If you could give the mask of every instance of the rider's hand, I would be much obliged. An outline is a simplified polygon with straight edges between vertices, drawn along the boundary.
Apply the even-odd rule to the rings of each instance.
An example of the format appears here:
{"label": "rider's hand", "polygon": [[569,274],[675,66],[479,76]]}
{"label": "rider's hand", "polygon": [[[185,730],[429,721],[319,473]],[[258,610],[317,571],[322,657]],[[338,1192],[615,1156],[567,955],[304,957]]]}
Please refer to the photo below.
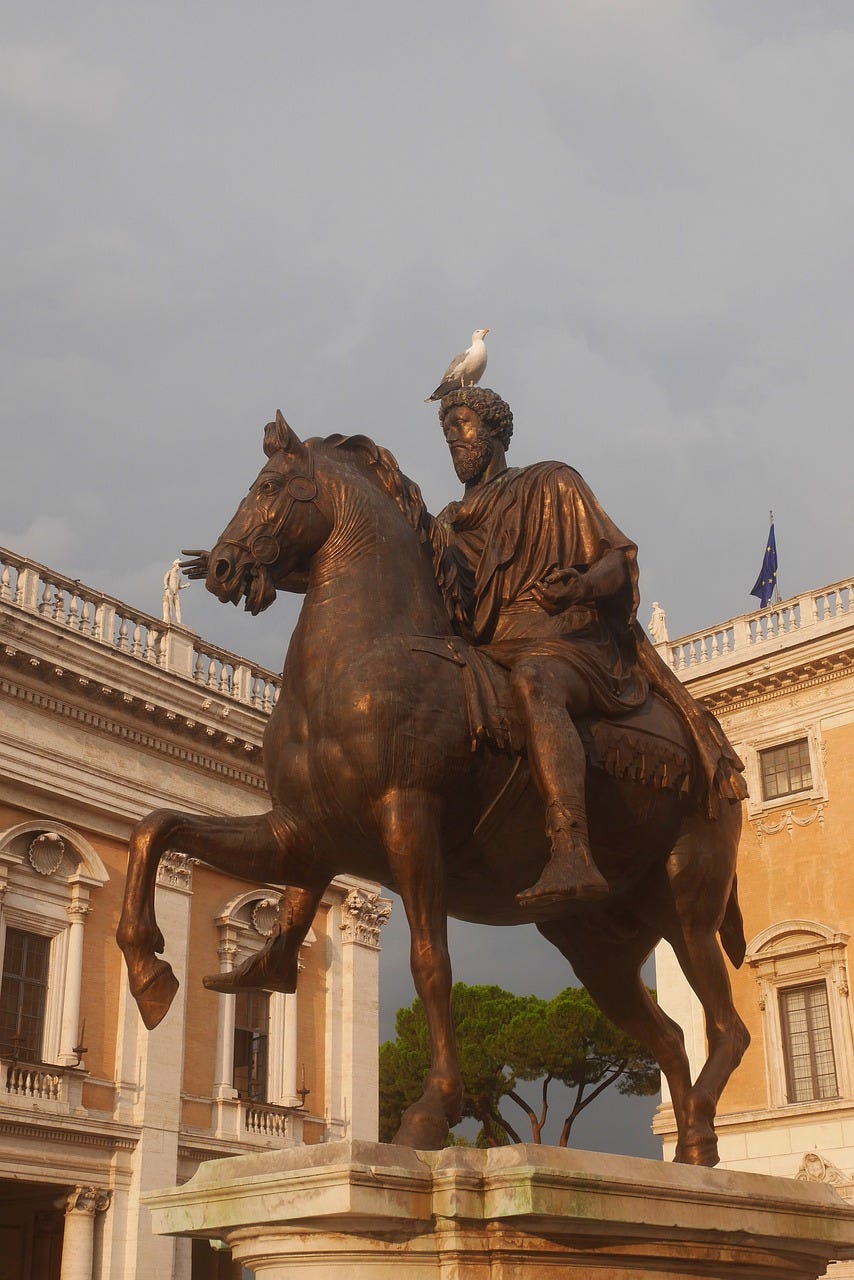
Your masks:
{"label": "rider's hand", "polygon": [[208,572],[209,552],[204,550],[194,550],[182,549],[181,555],[192,558],[180,562],[180,568],[187,578],[194,579],[202,579],[206,577]]}
{"label": "rider's hand", "polygon": [[544,610],[551,615],[559,614],[572,605],[580,602],[587,596],[587,585],[579,572],[572,568],[552,570],[538,583],[531,588],[532,596]]}

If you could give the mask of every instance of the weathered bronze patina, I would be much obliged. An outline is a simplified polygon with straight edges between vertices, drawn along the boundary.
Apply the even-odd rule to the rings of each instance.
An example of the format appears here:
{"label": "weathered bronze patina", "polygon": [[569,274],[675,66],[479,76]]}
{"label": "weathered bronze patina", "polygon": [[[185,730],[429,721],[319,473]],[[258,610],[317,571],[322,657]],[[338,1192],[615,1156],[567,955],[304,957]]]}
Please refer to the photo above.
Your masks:
{"label": "weathered bronze patina", "polygon": [[[132,836],[119,942],[126,957],[132,993],[149,1028],[161,1021],[177,989],[154,915],[155,872],[162,853],[173,848],[250,881],[288,885],[280,928],[263,954],[231,975],[207,978],[207,985],[231,991],[247,984],[293,990],[298,949],[325,886],[342,871],[384,882],[401,894],[410,928],[412,974],[427,1015],[433,1057],[422,1095],[403,1115],[396,1141],[424,1148],[440,1146],[459,1114],[461,1087],[451,1016],[446,916],[485,923],[531,923],[562,952],[606,1015],[650,1047],[668,1079],[679,1131],[678,1160],[715,1164],[714,1110],[749,1038],[735,1010],[718,936],[733,964],[744,959],[744,935],[735,892],[735,858],[741,821],[739,764],[720,729],[662,664],[636,624],[636,547],[612,524],[578,474],[556,462],[508,471],[505,456],[513,416],[495,393],[468,387],[442,401],[443,426],[465,494],[436,520],[389,453],[361,436],[300,441],[279,415],[265,430],[266,464],[211,553],[192,553],[187,569],[220,598],[259,613],[282,588],[306,593],[263,746],[272,810],[259,817],[224,820],[160,810],[139,823]],[[639,967],[661,937],[670,942],[705,1011],[709,1049],[706,1063],[693,1083],[679,1028],[649,999]]]}

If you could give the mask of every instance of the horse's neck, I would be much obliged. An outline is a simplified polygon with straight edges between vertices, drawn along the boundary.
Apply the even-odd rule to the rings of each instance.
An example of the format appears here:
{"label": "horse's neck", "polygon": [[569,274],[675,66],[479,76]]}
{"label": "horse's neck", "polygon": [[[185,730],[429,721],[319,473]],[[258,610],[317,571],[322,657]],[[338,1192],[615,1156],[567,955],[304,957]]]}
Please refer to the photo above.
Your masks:
{"label": "horse's neck", "polygon": [[428,551],[391,498],[379,491],[345,491],[338,503],[332,531],[323,547],[313,558],[300,622],[328,636],[333,643],[343,624],[349,636],[357,625],[361,637],[395,634],[445,635],[451,632],[449,619],[431,570]]}

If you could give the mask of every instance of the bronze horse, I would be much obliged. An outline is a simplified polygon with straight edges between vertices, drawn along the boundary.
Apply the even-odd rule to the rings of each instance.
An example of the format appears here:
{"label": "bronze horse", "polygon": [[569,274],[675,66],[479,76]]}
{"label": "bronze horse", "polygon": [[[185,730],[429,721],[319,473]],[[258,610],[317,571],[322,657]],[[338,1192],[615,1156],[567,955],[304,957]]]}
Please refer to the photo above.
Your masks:
{"label": "bronze horse", "polygon": [[[450,1007],[451,973],[446,916],[483,923],[532,924],[560,950],[607,1017],[648,1046],[668,1080],[678,1128],[677,1161],[713,1165],[718,1159],[713,1119],[720,1094],[747,1046],[748,1034],[735,1009],[717,933],[734,965],[744,958],[744,936],[735,893],[735,860],[741,822],[739,805],[722,803],[717,819],[709,819],[696,780],[681,791],[594,764],[586,772],[591,845],[611,892],[603,902],[524,910],[515,897],[537,877],[548,857],[541,802],[518,756],[488,747],[473,751],[464,691],[466,646],[455,636],[432,573],[422,497],[388,453],[363,437],[300,441],[279,415],[265,432],[266,463],[212,552],[197,559],[196,574],[218,598],[259,613],[285,588],[306,594],[288,650],[279,698],[264,733],[264,760],[272,807],[266,815],[228,819],[160,810],[141,821],[132,834],[124,902],[117,937],[126,959],[131,989],[147,1027],[158,1025],[178,989],[153,912],[156,869],[162,854],[173,848],[247,881],[289,885],[303,926],[331,878],[344,871],[390,885],[402,898],[411,933],[411,971],[428,1019],[432,1059],[421,1097],[403,1115],[395,1141],[424,1149],[440,1147],[459,1118],[461,1086]],[[693,1084],[680,1028],[651,1000],[640,976],[640,966],[660,939],[669,941],[705,1012],[709,1056]],[[690,760],[693,747],[677,717],[659,702],[674,741]]]}

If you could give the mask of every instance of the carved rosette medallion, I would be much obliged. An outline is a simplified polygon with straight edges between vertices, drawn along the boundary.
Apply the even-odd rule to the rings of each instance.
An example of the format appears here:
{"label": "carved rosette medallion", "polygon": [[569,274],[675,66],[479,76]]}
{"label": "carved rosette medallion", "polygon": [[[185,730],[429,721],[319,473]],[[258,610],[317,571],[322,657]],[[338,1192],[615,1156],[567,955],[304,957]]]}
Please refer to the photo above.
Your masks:
{"label": "carved rosette medallion", "polygon": [[378,947],[380,930],[387,921],[391,912],[391,901],[381,898],[379,894],[353,889],[348,894],[342,905],[343,920],[340,927],[344,933],[344,940],[358,942],[368,946]]}
{"label": "carved rosette medallion", "polygon": [[65,849],[65,843],[59,834],[54,831],[40,833],[31,843],[28,850],[28,860],[37,873],[44,876],[51,876],[57,871],[62,861]]}
{"label": "carved rosette medallion", "polygon": [[164,886],[183,889],[189,891],[192,887],[192,871],[194,860],[175,850],[169,850],[161,858],[157,872],[157,883]]}

